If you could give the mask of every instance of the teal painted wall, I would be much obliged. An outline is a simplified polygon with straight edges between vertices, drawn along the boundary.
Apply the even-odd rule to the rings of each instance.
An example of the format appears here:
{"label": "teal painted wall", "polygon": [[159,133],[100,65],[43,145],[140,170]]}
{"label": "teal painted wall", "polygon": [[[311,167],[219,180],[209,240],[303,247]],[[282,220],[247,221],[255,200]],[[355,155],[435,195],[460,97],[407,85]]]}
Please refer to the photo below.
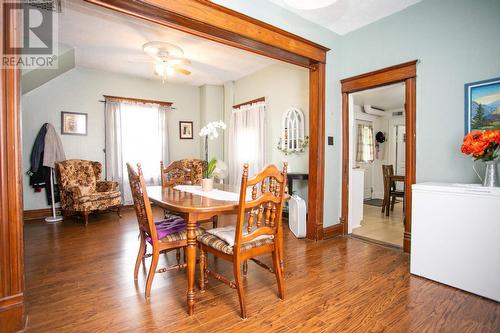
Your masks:
{"label": "teal painted wall", "polygon": [[325,189],[324,222],[325,226],[336,224],[340,216],[341,164],[341,141],[339,136],[341,125],[341,101],[340,90],[341,48],[342,38],[338,35],[329,30],[304,19],[297,15],[265,0],[215,0],[214,2],[268,23],[332,49],[327,54],[326,79],[326,110],[325,119],[326,125],[325,136],[334,136],[334,147],[325,145]]}
{"label": "teal painted wall", "polygon": [[471,159],[460,153],[460,146],[464,133],[464,83],[492,78],[500,76],[500,0],[426,0],[398,13],[343,36],[342,51],[342,77],[347,77],[414,59],[420,59],[417,69],[417,182],[431,181],[448,182],[478,182],[471,167]]}
{"label": "teal painted wall", "polygon": [[341,125],[341,113],[340,78],[341,61],[340,54],[342,38],[338,35],[329,30],[304,19],[297,15],[265,0],[215,0],[215,2],[232,9],[268,23],[332,49],[327,54],[326,79],[326,110],[325,119],[326,125],[325,136],[334,136],[334,147],[325,145],[325,189],[324,222],[325,226],[336,224],[340,216],[341,164],[341,141],[339,136]]}
{"label": "teal painted wall", "polygon": [[337,223],[340,215],[341,185],[341,118],[340,79],[415,59],[420,59],[417,72],[417,181],[475,182],[470,159],[462,155],[459,150],[463,134],[463,118],[464,106],[463,85],[466,83],[500,76],[500,0],[426,0],[402,11],[343,36],[338,35],[264,0],[217,0],[218,3],[289,31],[331,48],[327,58],[326,125],[326,135],[334,135],[335,147],[325,146],[325,226]]}

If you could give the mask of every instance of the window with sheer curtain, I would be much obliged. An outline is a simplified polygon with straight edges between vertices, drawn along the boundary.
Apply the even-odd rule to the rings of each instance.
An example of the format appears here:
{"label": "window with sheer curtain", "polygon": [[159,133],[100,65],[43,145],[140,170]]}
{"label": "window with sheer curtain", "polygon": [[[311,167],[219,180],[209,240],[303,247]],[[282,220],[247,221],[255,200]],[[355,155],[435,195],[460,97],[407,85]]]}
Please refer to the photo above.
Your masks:
{"label": "window with sheer curtain", "polygon": [[358,129],[357,148],[356,161],[359,162],[365,163],[374,161],[374,149],[373,130],[372,126],[368,125],[359,124],[357,127]]}
{"label": "window with sheer curtain", "polygon": [[166,113],[171,109],[157,104],[148,104],[113,101],[106,101],[106,175],[109,180],[114,180],[119,182],[124,204],[131,204],[132,200],[126,166],[126,162],[135,165],[140,162],[143,171],[146,184],[151,185],[160,185],[160,161],[168,162],[168,130]]}
{"label": "window with sheer curtain", "polygon": [[251,176],[259,172],[264,166],[266,161],[265,126],[265,112],[266,106],[265,102],[259,102],[233,109],[229,126],[229,183],[233,185],[240,185],[244,162],[249,164],[249,175]]}

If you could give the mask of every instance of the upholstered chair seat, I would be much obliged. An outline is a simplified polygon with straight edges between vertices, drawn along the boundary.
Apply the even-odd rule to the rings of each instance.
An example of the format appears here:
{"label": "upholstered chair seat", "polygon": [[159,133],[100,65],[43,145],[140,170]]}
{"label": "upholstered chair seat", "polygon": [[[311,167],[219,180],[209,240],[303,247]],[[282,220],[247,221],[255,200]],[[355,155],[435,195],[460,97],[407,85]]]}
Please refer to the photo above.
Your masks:
{"label": "upholstered chair seat", "polygon": [[118,187],[118,183],[113,181],[104,181],[100,180],[102,171],[101,163],[97,162],[82,160],[67,160],[56,163],[56,165],[61,196],[61,206],[64,215],[74,214],[77,213],[83,215],[86,227],[88,223],[88,215],[94,211],[98,211],[107,210],[115,207],[120,217],[121,199],[121,193]]}
{"label": "upholstered chair seat", "polygon": [[[187,230],[184,230],[179,232],[167,235],[160,240],[158,241],[161,243],[166,243],[170,242],[187,240]],[[205,231],[203,228],[201,228],[197,227],[195,233],[196,231],[196,236],[204,235]]]}
{"label": "upholstered chair seat", "polygon": [[[155,226],[158,239],[159,243],[167,243],[169,242],[187,240],[187,222],[182,218],[174,215],[167,219],[161,221],[155,222]],[[205,232],[203,228],[196,228],[196,234],[197,236],[201,235]],[[145,238],[152,245],[152,241],[150,237]]]}
{"label": "upholstered chair seat", "polygon": [[89,202],[94,202],[104,200],[109,200],[117,198],[121,197],[120,196],[120,192],[116,191],[108,191],[106,192],[102,192],[90,193],[86,195],[83,195],[77,198],[78,201],[82,203]]}
{"label": "upholstered chair seat", "polygon": [[[207,232],[205,232],[197,237],[198,242],[215,249],[219,251],[227,254],[232,255],[234,251],[233,250],[234,245],[231,245],[227,242],[219,237]],[[240,252],[245,252],[255,248],[263,246],[267,244],[273,244],[273,239],[270,237],[263,237],[265,238],[258,239],[248,242],[242,244],[240,248]]]}

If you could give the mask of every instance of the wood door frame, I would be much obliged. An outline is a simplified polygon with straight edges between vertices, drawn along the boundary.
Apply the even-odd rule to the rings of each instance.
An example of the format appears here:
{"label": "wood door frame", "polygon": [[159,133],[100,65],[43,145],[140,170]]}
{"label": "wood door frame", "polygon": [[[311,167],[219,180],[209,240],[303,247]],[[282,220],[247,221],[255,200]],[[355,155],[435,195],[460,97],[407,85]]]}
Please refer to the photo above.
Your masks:
{"label": "wood door frame", "polygon": [[341,216],[342,232],[345,236],[348,230],[349,174],[349,161],[350,157],[349,150],[349,120],[349,94],[364,90],[397,83],[405,83],[405,100],[406,147],[405,202],[403,250],[410,253],[411,243],[411,210],[412,206],[411,185],[416,182],[416,66],[419,60],[414,60],[409,62],[404,63],[348,78],[341,80],[342,104],[342,122],[343,126],[342,135],[342,195]]}
{"label": "wood door frame", "polygon": [[[85,0],[91,3],[221,43],[272,58],[308,68],[310,77],[309,100],[309,134],[310,138],[309,159],[309,176],[307,238],[317,240],[323,239],[324,153],[325,88],[325,69],[327,48],[268,24],[205,0]],[[20,69],[2,69],[0,84],[2,91],[0,109],[0,190],[2,194],[0,201],[0,249],[2,254],[0,258],[0,320],[8,324],[6,331],[20,330],[24,325],[24,311],[23,292],[24,288],[23,245],[22,182],[20,132]],[[2,56],[7,45],[11,45],[19,22],[8,21],[3,6],[0,15],[4,18],[2,26]]]}
{"label": "wood door frame", "polygon": [[[24,328],[24,273],[23,250],[22,187],[20,121],[20,70],[16,68],[2,68],[0,75],[1,98],[0,103],[0,327],[2,332],[17,331]],[[0,16],[3,20],[0,27],[2,38],[0,45],[0,51],[2,56],[8,46],[17,45],[19,31],[11,28],[17,26],[19,18],[14,15],[7,15],[7,7],[3,2],[0,8]]]}

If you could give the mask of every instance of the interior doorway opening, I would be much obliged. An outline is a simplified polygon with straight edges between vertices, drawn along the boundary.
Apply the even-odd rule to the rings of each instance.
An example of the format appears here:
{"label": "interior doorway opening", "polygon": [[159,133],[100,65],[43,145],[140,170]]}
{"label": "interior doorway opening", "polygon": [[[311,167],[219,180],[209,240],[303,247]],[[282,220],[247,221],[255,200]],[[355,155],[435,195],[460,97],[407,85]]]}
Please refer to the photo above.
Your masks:
{"label": "interior doorway opening", "polygon": [[406,122],[404,117],[405,93],[404,82],[391,85],[355,92],[349,96],[350,106],[349,115],[351,131],[349,139],[350,147],[350,171],[349,196],[350,204],[348,233],[354,236],[399,248],[403,248],[404,222],[404,205],[405,145]]}
{"label": "interior doorway opening", "polygon": [[[405,134],[400,141],[404,144],[405,149],[404,168],[404,192],[402,196],[404,204],[404,221],[403,248],[405,252],[410,252],[411,244],[411,186],[416,182],[416,70],[417,60],[408,62],[341,80],[342,100],[342,191],[341,222],[343,233],[348,235],[352,230],[350,226],[352,217],[350,213],[352,206],[350,193],[351,173],[352,165],[351,158],[352,154],[350,138],[352,121],[351,108],[354,93],[369,89],[384,87],[401,83],[404,87],[404,130]],[[400,157],[400,166],[402,162]],[[364,190],[360,192],[364,194]]]}

